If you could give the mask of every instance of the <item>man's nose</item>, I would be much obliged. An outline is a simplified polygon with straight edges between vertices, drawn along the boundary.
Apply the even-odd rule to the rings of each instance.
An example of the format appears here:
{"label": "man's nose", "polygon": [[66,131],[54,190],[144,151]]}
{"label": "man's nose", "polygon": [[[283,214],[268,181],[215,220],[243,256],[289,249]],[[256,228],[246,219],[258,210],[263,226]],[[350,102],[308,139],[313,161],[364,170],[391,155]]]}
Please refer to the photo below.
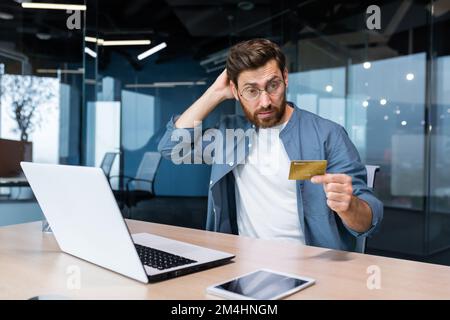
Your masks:
{"label": "man's nose", "polygon": [[268,108],[271,104],[270,96],[269,95],[266,91],[262,91],[260,97],[259,101],[260,107],[264,108]]}

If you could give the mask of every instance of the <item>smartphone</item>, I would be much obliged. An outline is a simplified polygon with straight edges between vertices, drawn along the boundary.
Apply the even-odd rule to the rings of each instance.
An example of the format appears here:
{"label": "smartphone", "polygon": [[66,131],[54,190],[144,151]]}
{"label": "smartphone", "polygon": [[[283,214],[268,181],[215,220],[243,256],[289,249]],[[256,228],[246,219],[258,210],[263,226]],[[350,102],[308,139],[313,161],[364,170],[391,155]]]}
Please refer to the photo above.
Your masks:
{"label": "smartphone", "polygon": [[314,284],[315,280],[311,278],[285,273],[275,271],[268,269],[260,269],[249,273],[229,280],[221,283],[210,286],[206,290],[208,293],[229,299],[240,299],[275,300],[281,299]]}

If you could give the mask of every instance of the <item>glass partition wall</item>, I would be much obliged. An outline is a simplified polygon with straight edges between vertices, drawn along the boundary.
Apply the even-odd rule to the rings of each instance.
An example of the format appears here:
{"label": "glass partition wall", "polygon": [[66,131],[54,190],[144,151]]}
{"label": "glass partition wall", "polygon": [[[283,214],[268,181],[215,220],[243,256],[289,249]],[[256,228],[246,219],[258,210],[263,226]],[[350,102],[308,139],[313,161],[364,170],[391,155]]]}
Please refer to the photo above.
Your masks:
{"label": "glass partition wall", "polygon": [[[300,107],[334,121],[344,126],[360,153],[363,163],[381,166],[375,183],[375,192],[385,205],[384,220],[380,232],[368,241],[368,252],[449,264],[449,199],[450,171],[445,169],[449,144],[448,120],[450,116],[448,89],[448,74],[449,67],[446,63],[449,51],[444,34],[450,30],[448,1],[427,2],[421,1],[387,1],[379,6],[379,11],[370,11],[368,5],[335,4],[326,9],[321,24],[314,19],[310,25],[308,16],[302,16],[302,26],[294,42],[291,38],[285,46],[291,53],[290,87],[289,97]],[[369,28],[368,21],[376,12],[380,13],[380,30]],[[354,14],[338,15],[345,6]]]}
{"label": "glass partition wall", "polygon": [[434,1],[432,9],[432,18],[430,44],[431,42],[429,72],[427,76],[428,102],[429,103],[428,116],[429,125],[428,129],[426,155],[427,165],[425,174],[428,179],[426,194],[427,204],[426,212],[427,218],[425,222],[426,230],[425,244],[427,252],[431,257],[428,261],[449,264],[450,260],[445,254],[450,245],[450,173],[448,169],[450,149],[450,44],[447,39],[450,28],[449,1]]}
{"label": "glass partition wall", "polygon": [[[11,175],[17,165],[5,163],[16,151],[18,158],[40,162],[99,166],[107,152],[117,153],[110,175],[120,177],[110,181],[116,191],[124,188],[124,176],[135,176],[145,152],[154,151],[171,116],[182,112],[205,91],[223,69],[229,47],[239,41],[259,37],[269,38],[281,45],[287,56],[290,81],[287,96],[298,107],[334,121],[345,127],[364,163],[381,166],[375,184],[375,192],[385,205],[385,217],[380,232],[368,241],[368,252],[377,254],[450,264],[450,173],[448,169],[450,146],[450,45],[446,39],[450,26],[449,1],[379,1],[375,8],[370,1],[349,2],[343,1],[188,1],[166,0],[122,2],[117,0],[55,1],[51,2],[86,5],[87,10],[74,11],[24,8],[21,1],[11,0],[0,2],[0,148],[7,148],[6,152],[0,150],[0,179]],[[183,205],[189,206],[189,198],[206,198],[210,169],[207,165],[177,166],[164,159],[157,170],[155,192],[158,197],[184,197]],[[225,114],[241,113],[240,105],[227,100],[204,121],[204,128],[212,126]],[[28,189],[0,187],[0,201],[20,201],[33,197]],[[185,222],[173,207],[167,212],[165,223]]]}
{"label": "glass partition wall", "polygon": [[33,199],[29,188],[24,187],[8,186],[8,182],[22,179],[19,162],[24,160],[47,163],[80,164],[80,135],[81,125],[80,118],[83,71],[82,40],[83,28],[81,10],[75,17],[64,10],[53,10],[24,8],[21,1],[10,0],[0,2],[0,182],[0,202],[4,200],[10,202]]}

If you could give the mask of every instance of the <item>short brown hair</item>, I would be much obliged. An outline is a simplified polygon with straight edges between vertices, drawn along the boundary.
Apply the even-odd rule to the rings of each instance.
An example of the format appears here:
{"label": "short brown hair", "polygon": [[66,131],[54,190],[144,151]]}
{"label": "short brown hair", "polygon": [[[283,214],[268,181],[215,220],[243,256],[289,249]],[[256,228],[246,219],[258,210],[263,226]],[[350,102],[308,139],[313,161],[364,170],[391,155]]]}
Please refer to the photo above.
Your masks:
{"label": "short brown hair", "polygon": [[240,73],[246,70],[253,70],[263,66],[272,59],[275,59],[282,73],[285,68],[286,60],[285,56],[278,45],[271,41],[266,39],[252,39],[236,44],[231,48],[227,59],[226,66],[228,78],[237,86],[237,80]]}

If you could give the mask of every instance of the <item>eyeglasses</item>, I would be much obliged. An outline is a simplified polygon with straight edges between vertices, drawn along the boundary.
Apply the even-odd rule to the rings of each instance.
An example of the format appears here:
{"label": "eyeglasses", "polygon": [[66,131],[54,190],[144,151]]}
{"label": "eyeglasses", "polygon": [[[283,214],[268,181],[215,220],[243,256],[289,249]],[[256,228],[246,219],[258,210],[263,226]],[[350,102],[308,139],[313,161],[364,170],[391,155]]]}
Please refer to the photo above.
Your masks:
{"label": "eyeglasses", "polygon": [[262,92],[265,91],[271,96],[275,96],[280,93],[280,89],[282,88],[284,83],[282,80],[278,79],[274,79],[274,80],[269,81],[266,85],[265,89],[260,89],[256,87],[252,87],[252,86],[244,88],[240,93],[241,96],[245,99],[249,101],[253,101],[259,98]]}

